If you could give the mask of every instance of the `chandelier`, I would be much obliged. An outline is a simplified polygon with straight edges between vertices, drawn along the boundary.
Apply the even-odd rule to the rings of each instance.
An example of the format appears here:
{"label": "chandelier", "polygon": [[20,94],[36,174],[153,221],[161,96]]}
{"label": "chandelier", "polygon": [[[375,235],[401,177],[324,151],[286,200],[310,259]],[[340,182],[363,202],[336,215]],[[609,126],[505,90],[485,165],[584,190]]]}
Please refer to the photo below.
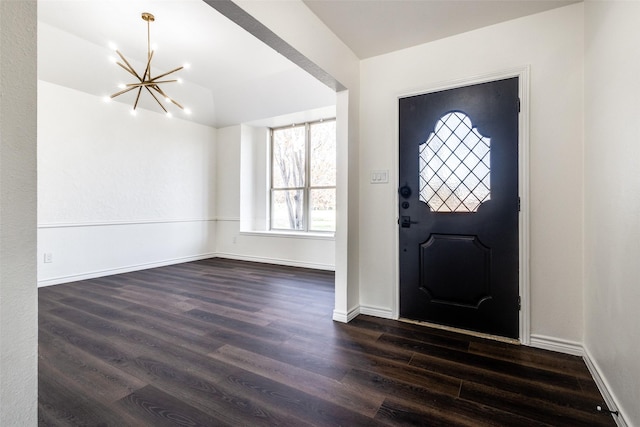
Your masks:
{"label": "chandelier", "polygon": [[142,19],[147,22],[147,39],[148,45],[146,66],[142,75],[138,74],[119,50],[115,49],[122,62],[116,60],[116,64],[121,67],[137,79],[134,83],[129,83],[123,86],[119,86],[124,89],[110,96],[111,100],[112,99],[123,94],[137,89],[137,93],[133,107],[132,114],[136,109],[143,89],[149,93],[167,115],[171,115],[157,96],[161,96],[168,103],[172,103],[188,113],[180,103],[166,94],[160,86],[162,84],[177,82],[179,79],[162,79],[186,67],[184,65],[167,72],[152,77],[151,72],[151,63],[154,53],[151,49],[150,36],[150,23],[154,22],[155,18],[151,13],[143,12],[141,15]]}

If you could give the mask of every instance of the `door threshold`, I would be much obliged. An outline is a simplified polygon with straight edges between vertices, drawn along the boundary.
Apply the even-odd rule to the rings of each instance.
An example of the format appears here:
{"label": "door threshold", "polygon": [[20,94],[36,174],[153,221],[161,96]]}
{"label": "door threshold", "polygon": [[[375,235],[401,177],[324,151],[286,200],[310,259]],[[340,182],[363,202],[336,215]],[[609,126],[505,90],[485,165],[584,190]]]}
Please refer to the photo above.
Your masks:
{"label": "door threshold", "polygon": [[517,339],[510,338],[494,335],[473,331],[433,323],[424,321],[413,320],[405,318],[399,318],[398,320],[402,322],[409,323],[432,328],[439,329],[462,334],[486,339],[505,343],[517,345],[521,345],[520,341]]}

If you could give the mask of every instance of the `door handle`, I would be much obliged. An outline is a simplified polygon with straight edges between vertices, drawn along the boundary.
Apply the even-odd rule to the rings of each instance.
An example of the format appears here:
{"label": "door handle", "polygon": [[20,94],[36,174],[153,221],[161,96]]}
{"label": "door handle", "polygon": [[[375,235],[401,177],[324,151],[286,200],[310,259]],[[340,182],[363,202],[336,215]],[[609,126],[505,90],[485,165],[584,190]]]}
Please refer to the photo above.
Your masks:
{"label": "door handle", "polygon": [[410,216],[401,216],[400,223],[401,227],[404,228],[410,228],[411,224],[416,224],[419,222],[415,221],[411,221],[411,220]]}

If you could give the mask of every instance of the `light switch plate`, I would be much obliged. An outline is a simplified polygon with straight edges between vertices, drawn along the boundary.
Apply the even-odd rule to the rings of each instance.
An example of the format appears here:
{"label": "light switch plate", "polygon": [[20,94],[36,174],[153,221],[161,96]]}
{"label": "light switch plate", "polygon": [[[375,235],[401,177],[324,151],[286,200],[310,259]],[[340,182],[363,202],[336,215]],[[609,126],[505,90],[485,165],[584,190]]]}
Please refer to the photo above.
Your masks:
{"label": "light switch plate", "polygon": [[388,171],[389,170],[372,170],[370,174],[370,183],[375,184],[384,184],[389,182]]}

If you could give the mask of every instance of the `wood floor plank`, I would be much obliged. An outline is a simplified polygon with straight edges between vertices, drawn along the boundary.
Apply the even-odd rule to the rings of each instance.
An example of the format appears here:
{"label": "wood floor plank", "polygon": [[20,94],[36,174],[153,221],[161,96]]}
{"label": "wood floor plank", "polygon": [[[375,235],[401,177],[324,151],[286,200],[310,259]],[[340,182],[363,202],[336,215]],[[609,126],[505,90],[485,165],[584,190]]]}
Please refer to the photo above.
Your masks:
{"label": "wood floor plank", "polygon": [[[97,358],[111,364],[116,367],[123,368],[132,362],[134,356],[126,351],[122,351],[116,348],[104,338],[95,335],[81,325],[69,323],[63,320],[50,317],[49,319],[39,319],[39,329],[47,332],[53,335],[72,346],[79,348]],[[39,342],[39,346],[44,345]]]}
{"label": "wood floor plank", "polygon": [[294,366],[257,354],[231,346],[224,346],[209,355],[214,358],[237,366],[245,370],[253,372],[275,381],[286,384],[295,384],[297,389],[347,408],[366,416],[373,417],[384,399],[383,395],[371,393],[371,390],[364,387],[360,388],[352,383],[334,380]]}
{"label": "wood floor plank", "polygon": [[[468,349],[470,344],[468,338],[459,335],[455,336],[449,336],[436,333],[434,329],[419,327],[400,322],[390,322],[386,319],[376,319],[370,316],[359,316],[350,323],[351,326],[363,329],[375,331],[389,335],[447,348],[464,351]],[[385,322],[380,322],[380,320],[385,320]]]}
{"label": "wood floor plank", "polygon": [[268,426],[277,425],[300,425],[301,421],[286,412],[279,411],[251,400],[244,393],[245,389],[227,379],[239,371],[232,366],[224,367],[215,366],[212,370],[202,369],[192,372],[180,367],[186,364],[171,364],[150,356],[142,356],[137,359],[137,365],[141,368],[153,373],[155,379],[153,383],[156,388],[161,389],[176,399],[186,402],[199,411],[212,415],[218,421],[215,425],[221,424],[226,425]]}
{"label": "wood floor plank", "polygon": [[361,315],[347,324],[332,321],[334,297],[332,272],[220,259],[208,259],[39,289],[39,382],[38,423],[42,426],[149,426],[180,425],[235,426],[392,426],[419,425],[468,426],[615,425],[611,417],[593,410],[604,402],[583,361],[573,356],[491,341],[416,324]]}
{"label": "wood floor plank", "polygon": [[461,400],[444,397],[437,401],[425,401],[422,405],[411,402],[401,401],[393,396],[384,401],[375,419],[389,421],[396,425],[427,426],[462,426],[471,427],[494,426],[516,426],[520,427],[533,426],[550,426],[538,421],[528,419],[513,413],[499,411],[492,408],[468,403]]}
{"label": "wood floor plank", "polygon": [[594,418],[595,408],[590,411],[583,411],[565,406],[558,405],[542,399],[534,398],[523,399],[522,395],[478,384],[463,382],[459,398],[495,408],[513,411],[513,408],[518,408],[518,413],[532,420],[539,420],[551,425],[572,427],[576,425],[590,425],[594,426],[605,425],[610,425],[608,420],[603,416]]}
{"label": "wood floor plank", "polygon": [[149,385],[123,398],[114,405],[115,408],[121,408],[122,412],[134,414],[144,425],[155,426],[165,426],[172,427],[178,425],[198,427],[208,427],[216,425],[229,426],[233,424],[226,424],[212,415],[203,412],[195,408],[184,401],[176,398],[158,389],[153,386]]}
{"label": "wood floor plank", "polygon": [[401,382],[412,384],[416,384],[445,393],[452,395],[457,395],[460,387],[460,380],[452,376],[414,367],[409,364],[357,352],[353,352],[339,347],[328,346],[314,347],[312,342],[299,338],[295,338],[287,343],[293,351],[301,351],[312,348],[316,354],[320,354],[326,359],[333,360],[337,366],[341,366],[346,375],[344,381],[348,381],[347,374],[354,369],[366,370],[372,374],[394,379]]}
{"label": "wood floor plank", "polygon": [[198,309],[202,310],[245,322],[260,326],[267,326],[272,322],[277,319],[275,316],[270,316],[262,312],[258,317],[255,311],[249,312],[235,308],[231,308],[227,306],[209,302],[194,298],[190,298],[185,301],[192,307],[184,311],[188,311],[194,309]]}
{"label": "wood floor plank", "polygon": [[337,426],[376,426],[384,424],[350,409],[343,407],[300,390],[294,386],[286,385],[247,371],[228,379],[246,387],[246,395],[279,408],[284,408],[288,412],[304,420],[304,425],[311,425],[332,427]]}
{"label": "wood floor plank", "polygon": [[194,309],[185,313],[185,317],[197,319],[202,322],[210,323],[212,328],[221,328],[242,333],[249,336],[253,336],[276,343],[280,343],[289,338],[289,334],[267,326],[260,326],[240,320],[198,309]]}
{"label": "wood floor plank", "polygon": [[579,357],[568,355],[560,355],[554,352],[521,346],[517,346],[506,343],[494,341],[485,341],[483,342],[472,342],[469,346],[469,352],[472,353],[497,359],[510,362],[516,362],[521,365],[533,367],[571,375],[581,378],[592,379],[583,360]]}
{"label": "wood floor plank", "polygon": [[447,366],[456,365],[461,373],[466,369],[471,377],[479,374],[489,378],[493,376],[508,377],[525,382],[542,382],[547,386],[567,390],[574,390],[580,387],[576,377],[541,369],[532,368],[507,361],[497,360],[470,353],[455,351],[425,344],[421,345],[414,342],[407,344],[405,339],[390,339],[386,341],[405,346],[410,346],[417,350],[410,364],[420,367],[429,367],[436,366],[434,362],[444,362]]}
{"label": "wood floor plank", "polygon": [[64,376],[39,374],[38,385],[38,416],[40,425],[61,426],[129,426],[142,425],[138,419],[127,411],[113,411],[113,406],[91,398],[81,389],[73,387]]}
{"label": "wood floor plank", "polygon": [[40,346],[38,369],[40,376],[47,377],[62,378],[71,383],[75,383],[75,387],[98,401],[107,402],[114,402],[135,390],[146,385],[144,381],[110,365],[73,346],[65,345],[48,332],[41,330],[39,337],[39,341],[44,344]]}
{"label": "wood floor plank", "polygon": [[292,347],[288,344],[281,344],[265,341],[259,338],[246,336],[242,334],[226,330],[219,330],[210,334],[214,338],[227,344],[253,352],[291,365],[300,368],[334,379],[341,380],[348,370],[334,360],[303,351],[300,348]]}
{"label": "wood floor plank", "polygon": [[492,372],[470,365],[466,365],[442,359],[420,355],[416,355],[411,363],[417,367],[446,375],[450,375],[465,381],[485,385],[507,391],[518,393],[529,398],[536,398],[560,405],[575,408],[582,408],[588,406],[595,406],[600,399],[594,400],[581,391],[579,385],[572,387],[559,387],[554,384],[549,384],[543,381],[530,378],[522,378],[512,375],[507,375],[497,372]]}

